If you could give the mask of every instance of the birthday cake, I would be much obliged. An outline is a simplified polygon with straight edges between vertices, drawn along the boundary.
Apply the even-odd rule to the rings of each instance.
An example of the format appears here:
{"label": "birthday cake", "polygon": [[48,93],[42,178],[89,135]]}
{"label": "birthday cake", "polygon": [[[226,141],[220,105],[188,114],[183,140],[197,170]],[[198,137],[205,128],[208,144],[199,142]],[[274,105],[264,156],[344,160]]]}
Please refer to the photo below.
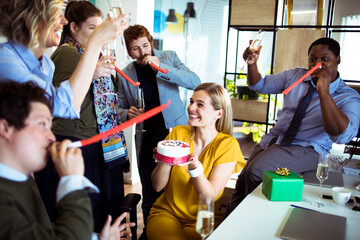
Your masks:
{"label": "birthday cake", "polygon": [[190,148],[189,144],[186,143],[181,141],[175,140],[164,140],[157,143],[157,152],[155,156],[155,159],[162,162],[169,164],[180,164],[185,163],[189,160],[188,159]]}

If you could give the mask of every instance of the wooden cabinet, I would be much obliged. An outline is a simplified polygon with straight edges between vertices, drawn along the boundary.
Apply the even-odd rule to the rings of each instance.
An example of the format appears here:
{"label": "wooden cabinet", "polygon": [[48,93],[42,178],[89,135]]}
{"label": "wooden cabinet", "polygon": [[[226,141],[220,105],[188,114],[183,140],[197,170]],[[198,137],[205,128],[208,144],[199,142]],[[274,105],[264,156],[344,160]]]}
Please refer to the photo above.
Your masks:
{"label": "wooden cabinet", "polygon": [[233,118],[234,120],[238,120],[252,122],[266,123],[267,119],[267,115],[268,101],[266,100],[247,100],[245,101],[241,99],[231,99],[231,101],[233,112]]}

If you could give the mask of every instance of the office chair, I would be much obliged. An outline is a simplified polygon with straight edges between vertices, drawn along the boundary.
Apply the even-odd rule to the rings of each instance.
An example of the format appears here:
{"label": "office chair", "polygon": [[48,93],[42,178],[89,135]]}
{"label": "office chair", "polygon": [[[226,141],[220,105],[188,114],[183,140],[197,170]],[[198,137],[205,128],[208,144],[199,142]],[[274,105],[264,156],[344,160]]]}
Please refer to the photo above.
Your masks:
{"label": "office chair", "polygon": [[120,212],[128,212],[130,215],[130,222],[134,222],[136,225],[133,227],[131,227],[132,239],[133,240],[137,240],[137,205],[139,202],[141,198],[141,195],[136,193],[128,193],[117,205],[118,209],[116,209]]}

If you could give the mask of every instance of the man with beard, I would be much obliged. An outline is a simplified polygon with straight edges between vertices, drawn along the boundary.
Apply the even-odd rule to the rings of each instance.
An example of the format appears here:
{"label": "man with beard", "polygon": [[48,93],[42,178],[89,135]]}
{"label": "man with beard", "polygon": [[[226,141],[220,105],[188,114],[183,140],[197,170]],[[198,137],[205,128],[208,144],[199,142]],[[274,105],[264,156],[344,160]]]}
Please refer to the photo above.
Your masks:
{"label": "man with beard", "polygon": [[247,80],[251,89],[263,94],[278,94],[287,88],[317,64],[321,62],[321,67],[315,71],[286,95],[284,95],[284,105],[276,124],[255,148],[246,165],[239,175],[233,195],[227,209],[227,215],[250,193],[262,182],[263,171],[274,171],[278,168],[285,167],[296,173],[301,173],[317,169],[319,154],[329,153],[333,143],[347,143],[358,134],[360,119],[360,96],[355,90],[347,86],[340,76],[338,69],[340,62],[340,46],[336,40],[329,38],[320,38],[312,43],[308,50],[308,68],[295,68],[276,74],[262,77],[257,66],[260,50],[254,52],[247,48],[244,53],[243,58],[248,60],[248,71]]}
{"label": "man with beard", "polygon": [[[179,87],[184,87],[193,91],[201,82],[198,76],[184,65],[180,60],[174,51],[160,51],[153,48],[153,38],[145,27],[140,25],[134,25],[124,31],[124,35],[128,52],[131,57],[137,60],[129,64],[123,71],[123,72],[136,82],[141,82],[139,87],[135,87],[121,77],[119,89],[121,112],[122,121],[133,118],[145,112],[136,108],[136,93],[140,86],[144,90],[145,107],[145,111],[165,103],[171,99],[171,105],[161,113],[145,121],[143,127],[145,131],[142,135],[142,140],[139,140],[139,134],[137,134],[137,143],[144,143],[136,145],[139,151],[139,171],[142,184],[143,197],[143,201],[142,205],[145,224],[150,208],[160,194],[153,189],[151,181],[151,174],[156,165],[153,158],[153,149],[159,141],[163,140],[170,131],[167,129],[180,125],[187,125],[188,118],[186,114],[184,105],[180,98],[179,91]],[[149,65],[150,61],[161,68],[168,69],[168,73],[166,74],[156,70]]]}

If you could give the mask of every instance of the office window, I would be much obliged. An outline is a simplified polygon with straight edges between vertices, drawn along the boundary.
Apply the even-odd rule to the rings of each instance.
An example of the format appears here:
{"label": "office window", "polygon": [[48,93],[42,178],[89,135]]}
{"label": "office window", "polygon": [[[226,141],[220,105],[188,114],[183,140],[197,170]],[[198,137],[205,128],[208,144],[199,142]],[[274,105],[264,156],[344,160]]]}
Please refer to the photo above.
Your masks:
{"label": "office window", "polygon": [[[360,52],[360,32],[341,32],[340,34],[341,58],[341,62],[339,66],[339,72],[341,73],[341,77],[346,80],[360,80],[360,76],[358,73],[358,67]],[[360,26],[360,14],[355,15],[347,16],[342,18],[342,25],[347,26]]]}

